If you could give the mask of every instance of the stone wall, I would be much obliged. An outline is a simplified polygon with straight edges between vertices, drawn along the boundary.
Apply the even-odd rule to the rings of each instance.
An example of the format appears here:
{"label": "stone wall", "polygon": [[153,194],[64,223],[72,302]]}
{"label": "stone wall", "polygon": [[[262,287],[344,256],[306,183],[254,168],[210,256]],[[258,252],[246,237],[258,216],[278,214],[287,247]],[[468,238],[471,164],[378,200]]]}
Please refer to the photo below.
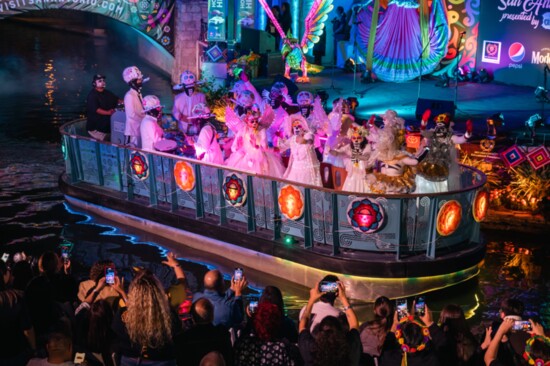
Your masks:
{"label": "stone wall", "polygon": [[201,19],[207,20],[207,12],[208,2],[204,0],[176,0],[175,21],[175,50],[174,54],[175,58],[174,66],[172,72],[172,83],[179,83],[179,76],[182,71],[189,70],[195,73],[197,68],[196,59],[196,44],[200,37],[201,25]]}

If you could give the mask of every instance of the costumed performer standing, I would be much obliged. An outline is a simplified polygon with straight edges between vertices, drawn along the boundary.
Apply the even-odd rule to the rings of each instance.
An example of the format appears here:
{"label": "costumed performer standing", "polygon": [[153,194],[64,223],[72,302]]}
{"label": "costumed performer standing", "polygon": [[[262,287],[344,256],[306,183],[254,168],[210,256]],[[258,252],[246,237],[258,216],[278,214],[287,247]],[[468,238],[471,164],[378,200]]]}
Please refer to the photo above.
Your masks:
{"label": "costumed performer standing", "polygon": [[175,96],[174,100],[174,104],[172,112],[173,116],[178,122],[178,126],[181,132],[185,134],[198,134],[198,120],[195,124],[193,120],[189,120],[188,117],[192,116],[193,108],[198,104],[202,104],[206,105],[206,98],[205,94],[197,90],[198,83],[195,74],[187,70],[180,75],[180,84],[174,85],[173,90],[184,90]]}
{"label": "costumed performer standing", "polygon": [[145,115],[140,125],[140,132],[142,143],[141,149],[149,151],[155,151],[154,144],[163,139],[164,133],[163,129],[160,127],[159,123],[162,117],[162,106],[158,97],[152,95],[148,95],[143,98],[143,110]]}
{"label": "costumed performer standing", "polygon": [[387,110],[383,116],[384,124],[384,128],[378,128],[371,125],[368,140],[373,144],[372,151],[368,164],[378,167],[378,171],[374,171],[373,174],[367,174],[367,180],[368,188],[370,192],[381,194],[396,194],[409,193],[414,190],[415,175],[413,171],[410,167],[418,164],[418,160],[407,152],[402,149],[405,141],[405,135],[404,120],[397,116],[396,112],[392,110]]}
{"label": "costumed performer standing", "polygon": [[369,158],[372,151],[371,146],[368,142],[366,136],[368,136],[368,130],[354,123],[347,133],[350,143],[344,146],[340,151],[342,154],[343,152],[348,159],[343,160],[347,171],[347,175],[342,190],[351,192],[366,193],[370,192],[366,183],[367,169],[371,167],[369,164]]}
{"label": "costumed performer standing", "polygon": [[150,79],[144,78],[140,69],[135,66],[131,66],[124,69],[122,74],[124,82],[128,84],[130,88],[125,95],[124,100],[126,119],[124,135],[126,136],[126,144],[136,147],[141,146],[140,137],[140,125],[145,115],[143,110],[141,90],[143,83]]}
{"label": "costumed performer standing", "polygon": [[224,161],[222,151],[217,138],[217,131],[211,120],[213,116],[210,112],[210,110],[205,104],[199,103],[193,109],[193,114],[192,119],[198,120],[201,127],[196,142],[190,138],[189,141],[194,146],[196,154],[196,158],[204,162],[222,165]]}
{"label": "costumed performer standing", "polygon": [[290,153],[289,164],[282,178],[309,185],[322,186],[320,171],[320,164],[317,158],[313,144],[314,140],[314,135],[310,131],[305,118],[300,115],[297,114],[290,116],[292,131],[292,136],[288,139],[283,139],[277,140],[277,146],[282,152],[290,148]]}
{"label": "costumed performer standing", "polygon": [[458,163],[458,158],[455,144],[461,144],[467,141],[471,137],[473,129],[473,124],[471,120],[466,121],[466,131],[464,135],[460,136],[453,134],[451,116],[449,113],[439,114],[434,120],[436,124],[435,128],[426,131],[427,124],[432,111],[426,110],[423,115],[421,123],[422,134],[424,138],[422,144],[426,147],[422,153],[424,156],[417,168],[417,174],[415,180],[416,188],[415,193],[425,193],[444,192],[452,190],[460,189],[460,173]]}
{"label": "costumed performer standing", "polygon": [[333,109],[328,117],[330,122],[330,129],[323,153],[323,162],[336,167],[345,168],[345,154],[340,152],[340,149],[349,144],[349,139],[347,135],[349,129],[352,125],[355,119],[349,113],[345,113],[346,109],[343,107],[346,105],[346,101],[341,98],[333,101]]}
{"label": "costumed performer standing", "polygon": [[253,105],[251,109],[247,110],[245,114],[239,116],[229,107],[226,108],[226,123],[229,128],[234,131],[235,135],[231,148],[232,152],[231,156],[225,161],[225,165],[231,167],[242,170],[250,171],[254,173],[276,177],[283,176],[285,169],[279,156],[269,149],[267,142],[266,129],[271,123],[274,115],[271,107],[267,107],[262,115],[260,109],[257,105]]}

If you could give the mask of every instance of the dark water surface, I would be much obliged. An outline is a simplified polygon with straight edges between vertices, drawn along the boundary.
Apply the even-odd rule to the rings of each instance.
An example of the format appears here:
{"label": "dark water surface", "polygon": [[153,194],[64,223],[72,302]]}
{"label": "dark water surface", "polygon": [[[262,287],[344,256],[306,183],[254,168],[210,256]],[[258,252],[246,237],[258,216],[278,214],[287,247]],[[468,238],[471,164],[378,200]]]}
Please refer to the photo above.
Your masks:
{"label": "dark water surface", "polygon": [[[0,243],[2,252],[12,253],[23,251],[31,255],[38,255],[45,250],[56,248],[64,238],[74,243],[73,258],[74,274],[79,277],[86,276],[88,268],[96,259],[113,258],[119,270],[130,281],[132,265],[152,268],[166,284],[172,280],[171,271],[160,263],[167,250],[175,250],[181,259],[186,259],[184,266],[192,286],[196,288],[205,271],[213,267],[229,272],[235,264],[197,252],[180,248],[174,243],[94,218],[72,210],[65,202],[57,187],[58,176],[64,169],[58,129],[63,123],[83,116],[86,96],[91,88],[92,75],[99,72],[107,75],[108,88],[122,98],[127,88],[120,76],[125,67],[135,64],[152,80],[144,86],[144,94],[154,94],[160,97],[167,110],[171,110],[172,100],[169,77],[151,67],[129,50],[124,50],[115,36],[103,40],[86,35],[35,27],[2,19],[0,27]],[[454,303],[464,306],[473,326],[492,319],[497,315],[500,300],[508,296],[517,296],[525,302],[528,314],[541,316],[546,327],[550,326],[549,259],[548,240],[518,233],[484,231],[489,250],[479,277],[463,284],[428,294],[427,304],[437,312],[447,303]],[[273,277],[252,272],[246,272],[254,287],[250,294],[257,294],[257,289],[273,283],[283,290],[290,315],[295,317],[298,310],[307,300],[309,290]],[[358,306],[362,322],[372,310],[369,305]]]}

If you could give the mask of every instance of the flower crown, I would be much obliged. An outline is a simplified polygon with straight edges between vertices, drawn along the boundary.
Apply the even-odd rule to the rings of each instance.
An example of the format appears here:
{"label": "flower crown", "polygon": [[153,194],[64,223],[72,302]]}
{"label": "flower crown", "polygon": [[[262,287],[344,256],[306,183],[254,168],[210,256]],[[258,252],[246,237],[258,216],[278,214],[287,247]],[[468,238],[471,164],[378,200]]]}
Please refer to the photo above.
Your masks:
{"label": "flower crown", "polygon": [[347,134],[348,138],[350,138],[354,135],[357,135],[363,138],[369,135],[369,130],[361,126],[355,125],[353,125],[348,129]]}
{"label": "flower crown", "polygon": [[[410,317],[403,318],[397,325],[395,333],[395,336],[399,344],[402,351],[406,353],[413,353],[424,350],[428,341],[430,340],[430,334],[428,328],[419,322],[414,320],[413,316],[408,316]],[[418,325],[422,329],[423,339],[420,345],[416,347],[412,347],[406,344],[403,334],[402,328],[405,323],[414,323]]]}
{"label": "flower crown", "polygon": [[531,356],[532,346],[535,341],[538,340],[544,343],[548,346],[550,346],[550,338],[542,336],[535,335],[527,340],[525,347],[525,350],[523,354],[524,359],[528,362],[529,365],[540,366],[550,365],[550,361],[546,361],[539,358],[535,359]]}

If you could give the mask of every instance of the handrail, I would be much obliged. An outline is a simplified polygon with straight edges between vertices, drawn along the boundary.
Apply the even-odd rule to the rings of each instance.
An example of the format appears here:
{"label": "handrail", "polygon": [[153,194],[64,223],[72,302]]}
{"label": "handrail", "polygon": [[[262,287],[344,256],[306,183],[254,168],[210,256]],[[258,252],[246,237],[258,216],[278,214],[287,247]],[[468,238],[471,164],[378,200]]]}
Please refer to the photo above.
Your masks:
{"label": "handrail", "polygon": [[[412,198],[428,196],[439,196],[460,193],[467,191],[479,189],[486,184],[487,178],[483,172],[471,166],[459,164],[462,169],[471,171],[480,176],[480,181],[467,188],[458,190],[435,193],[418,193],[394,194],[361,193],[339,190],[300,183],[273,176],[262,175],[251,171],[241,170],[237,168],[211,163],[203,162],[199,160],[162,152],[158,151],[146,151],[139,148],[132,147],[132,150],[141,151],[145,153],[157,155],[178,160],[185,161],[195,164],[229,170],[248,175],[260,178],[272,180],[314,189],[328,193],[346,194],[363,197],[405,198]],[[59,130],[62,135],[68,135],[72,137],[114,146],[122,148],[127,148],[127,146],[104,141],[99,141],[84,135],[72,135],[65,131],[68,126],[77,123],[81,123],[87,119],[78,119],[66,123],[61,126]]]}

